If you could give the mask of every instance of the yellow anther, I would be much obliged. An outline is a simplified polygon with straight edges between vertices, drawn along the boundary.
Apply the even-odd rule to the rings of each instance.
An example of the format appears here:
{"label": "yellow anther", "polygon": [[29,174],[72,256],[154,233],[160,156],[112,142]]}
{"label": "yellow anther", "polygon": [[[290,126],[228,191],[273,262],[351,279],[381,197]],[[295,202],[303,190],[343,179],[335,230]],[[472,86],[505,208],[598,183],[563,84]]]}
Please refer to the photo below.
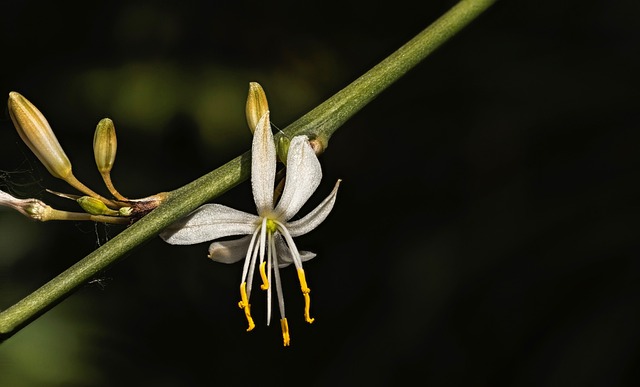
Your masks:
{"label": "yellow anther", "polygon": [[310,297],[308,293],[303,293],[303,294],[305,301],[305,306],[304,313],[305,321],[310,324],[314,322],[315,318],[311,318],[310,315]]}
{"label": "yellow anther", "polygon": [[282,329],[284,346],[289,346],[290,344],[290,339],[289,332],[288,323],[286,318],[284,318],[280,320]]}
{"label": "yellow anther", "polygon": [[313,323],[315,319],[310,317],[310,295],[309,297],[310,290],[307,285],[304,270],[301,268],[297,270],[299,279],[305,302],[305,306],[304,313],[305,321],[309,323]]}
{"label": "yellow anther", "polygon": [[246,290],[246,282],[243,282],[240,286],[241,300],[238,304],[239,308],[243,309],[249,325],[246,331],[250,331],[256,327],[250,314],[250,306],[247,295]]}
{"label": "yellow anther", "polygon": [[261,286],[262,291],[263,290],[267,290],[269,287],[269,282],[266,274],[265,269],[266,262],[262,262],[260,265],[259,269],[260,273],[263,283]]}
{"label": "yellow anther", "polygon": [[307,285],[306,280],[305,274],[303,269],[301,268],[297,270],[297,271],[301,288],[303,293],[308,293],[311,291],[310,290]]}

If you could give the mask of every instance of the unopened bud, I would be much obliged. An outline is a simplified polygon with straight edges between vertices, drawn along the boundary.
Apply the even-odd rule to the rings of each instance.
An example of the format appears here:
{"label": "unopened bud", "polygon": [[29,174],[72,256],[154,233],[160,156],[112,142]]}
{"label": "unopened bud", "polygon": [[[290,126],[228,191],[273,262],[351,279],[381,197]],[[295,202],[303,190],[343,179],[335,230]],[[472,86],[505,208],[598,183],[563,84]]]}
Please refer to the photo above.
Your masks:
{"label": "unopened bud", "polygon": [[85,196],[80,197],[76,200],[80,206],[85,211],[90,214],[94,215],[98,215],[119,216],[120,214],[118,211],[108,208],[105,203],[98,199],[93,197]]}
{"label": "unopened bud", "polygon": [[9,93],[8,108],[11,118],[17,131],[21,138],[53,176],[58,178],[65,179],[71,174],[71,164],[59,143],[44,115],[29,101],[19,93],[13,91]]}
{"label": "unopened bud", "polygon": [[269,109],[265,92],[259,83],[255,82],[250,82],[248,95],[246,105],[246,117],[248,125],[252,133],[253,133],[260,119]]}
{"label": "unopened bud", "polygon": [[114,125],[112,120],[108,118],[103,118],[97,125],[94,135],[93,146],[95,160],[99,171],[102,173],[109,173],[113,166],[115,160],[117,148],[117,139]]}
{"label": "unopened bud", "polygon": [[110,174],[115,160],[117,148],[117,139],[114,125],[112,120],[108,118],[104,118],[97,124],[94,136],[93,146],[95,162],[109,191],[119,200],[126,200],[126,198],[117,191],[112,182]]}

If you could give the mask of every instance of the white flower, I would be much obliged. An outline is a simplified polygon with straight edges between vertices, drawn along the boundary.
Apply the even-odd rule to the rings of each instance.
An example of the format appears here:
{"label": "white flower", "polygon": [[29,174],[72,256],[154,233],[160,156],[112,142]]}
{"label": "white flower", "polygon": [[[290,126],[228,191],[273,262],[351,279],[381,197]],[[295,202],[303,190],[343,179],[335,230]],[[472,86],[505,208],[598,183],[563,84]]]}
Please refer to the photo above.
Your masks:
{"label": "white flower", "polygon": [[311,323],[315,320],[310,317],[310,297],[302,262],[314,257],[315,253],[299,251],[294,242],[293,238],[307,233],[314,229],[328,216],[335,202],[340,180],[336,184],[329,196],[305,217],[290,222],[317,188],[322,178],[321,166],[306,136],[296,136],[291,141],[287,157],[285,186],[278,204],[274,207],[274,187],[277,160],[274,140],[267,111],[258,122],[254,134],[252,147],[251,183],[258,216],[217,204],[207,204],[200,207],[185,218],[172,225],[159,235],[168,243],[180,245],[199,243],[237,235],[247,235],[239,239],[219,241],[212,243],[209,248],[209,258],[217,262],[234,263],[245,258],[240,288],[241,298],[238,306],[243,309],[249,324],[248,331],[252,330],[255,325],[251,316],[249,300],[251,292],[253,275],[257,262],[262,280],[261,288],[267,291],[267,325],[270,321],[271,313],[272,282],[275,284],[281,318],[281,324],[285,346],[289,345],[289,335],[279,269],[293,263],[296,268],[305,303],[304,315],[307,322]]}

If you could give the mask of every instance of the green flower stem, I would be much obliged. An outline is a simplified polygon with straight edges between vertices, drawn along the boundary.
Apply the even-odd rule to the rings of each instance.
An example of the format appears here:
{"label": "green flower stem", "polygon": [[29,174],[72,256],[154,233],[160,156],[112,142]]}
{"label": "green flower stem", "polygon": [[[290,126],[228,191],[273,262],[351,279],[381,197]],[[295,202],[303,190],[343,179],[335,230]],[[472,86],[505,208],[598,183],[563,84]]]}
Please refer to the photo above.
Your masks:
{"label": "green flower stem", "polygon": [[[164,228],[204,203],[217,197],[248,178],[250,173],[250,153],[246,152],[217,169],[178,189],[168,193],[166,201],[154,210],[62,273],[12,306],[0,313],[0,341],[8,338],[69,295],[79,287],[116,262],[142,243],[155,236]],[[391,55],[355,81],[283,130],[287,137],[305,133],[317,137],[325,146],[334,131],[383,91],[492,5],[497,0],[462,0],[427,28]]]}
{"label": "green flower stem", "polygon": [[334,131],[387,88],[452,37],[493,4],[497,0],[463,0],[408,42],[355,81],[287,127],[284,131],[290,137],[299,134],[308,134],[315,135],[326,146],[330,137]]}

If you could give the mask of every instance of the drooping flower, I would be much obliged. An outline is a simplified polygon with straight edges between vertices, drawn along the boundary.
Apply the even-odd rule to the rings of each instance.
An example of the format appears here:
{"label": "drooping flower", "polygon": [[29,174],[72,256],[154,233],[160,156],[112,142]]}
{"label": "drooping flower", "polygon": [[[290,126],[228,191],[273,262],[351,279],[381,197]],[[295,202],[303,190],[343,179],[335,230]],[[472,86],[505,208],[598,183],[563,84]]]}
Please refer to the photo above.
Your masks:
{"label": "drooping flower", "polygon": [[293,238],[308,233],[324,221],[332,209],[335,202],[340,180],[336,184],[329,196],[307,215],[297,220],[291,221],[317,188],[322,178],[320,163],[306,136],[296,136],[291,140],[287,157],[285,186],[278,203],[274,206],[274,187],[277,159],[268,110],[259,120],[255,129],[252,145],[251,184],[258,215],[251,214],[218,204],[205,204],[183,219],[175,223],[159,235],[168,243],[179,245],[195,244],[231,236],[246,235],[238,239],[215,241],[209,246],[209,259],[224,263],[234,263],[244,258],[244,265],[240,288],[241,299],[238,305],[245,313],[248,323],[248,332],[255,327],[250,311],[249,299],[251,294],[254,273],[257,264],[262,281],[261,289],[267,290],[267,325],[271,317],[272,284],[275,284],[280,314],[284,345],[289,346],[290,339],[281,284],[280,269],[294,263],[305,302],[304,314],[306,322],[311,323],[315,320],[310,316],[310,297],[302,262],[313,258],[316,254],[298,250]]}
{"label": "drooping flower", "polygon": [[11,195],[10,194],[0,190],[0,206],[9,207],[28,217],[38,220],[42,220],[42,216],[48,206],[41,201],[33,198],[23,199],[16,198]]}

